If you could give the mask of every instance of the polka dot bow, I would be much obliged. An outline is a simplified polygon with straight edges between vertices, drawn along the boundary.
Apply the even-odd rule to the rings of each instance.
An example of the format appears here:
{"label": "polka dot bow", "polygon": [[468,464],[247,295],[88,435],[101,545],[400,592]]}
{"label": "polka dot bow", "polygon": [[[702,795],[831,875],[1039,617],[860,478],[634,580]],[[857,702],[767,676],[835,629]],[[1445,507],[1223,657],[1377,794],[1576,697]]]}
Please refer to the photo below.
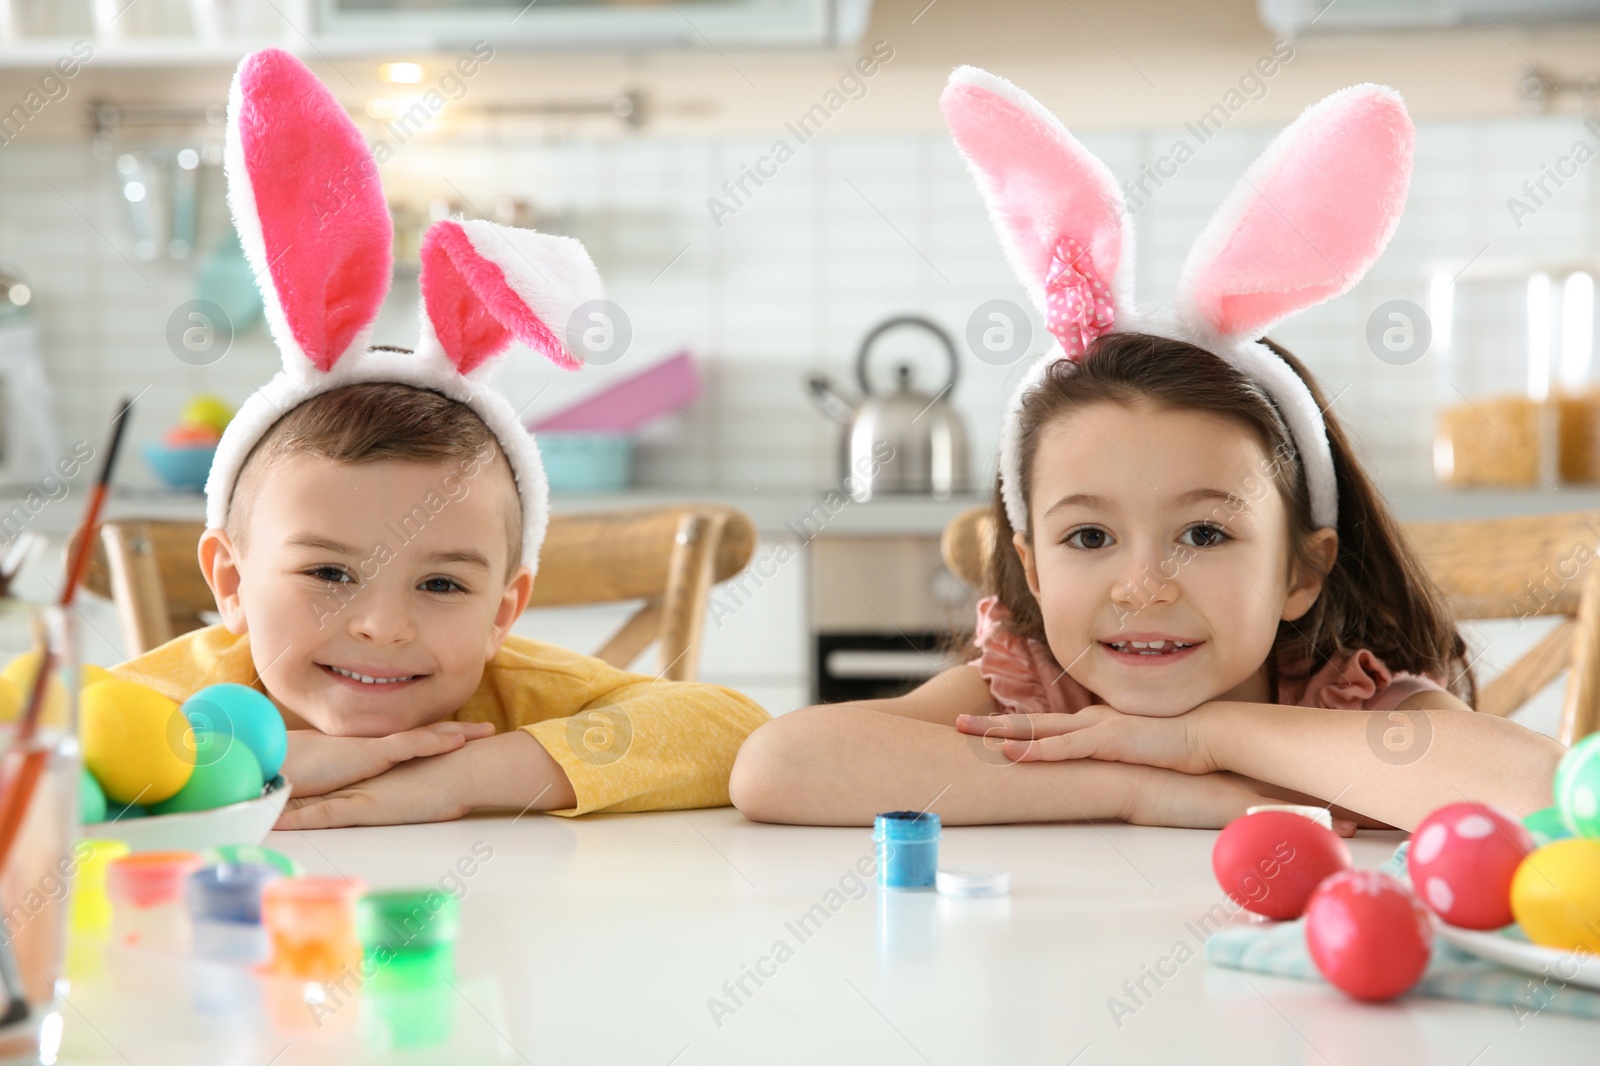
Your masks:
{"label": "polka dot bow", "polygon": [[1047,327],[1059,340],[1067,357],[1075,362],[1080,360],[1091,342],[1112,328],[1115,316],[1108,288],[1099,277],[1077,241],[1065,236],[1056,244],[1045,280],[1047,312]]}

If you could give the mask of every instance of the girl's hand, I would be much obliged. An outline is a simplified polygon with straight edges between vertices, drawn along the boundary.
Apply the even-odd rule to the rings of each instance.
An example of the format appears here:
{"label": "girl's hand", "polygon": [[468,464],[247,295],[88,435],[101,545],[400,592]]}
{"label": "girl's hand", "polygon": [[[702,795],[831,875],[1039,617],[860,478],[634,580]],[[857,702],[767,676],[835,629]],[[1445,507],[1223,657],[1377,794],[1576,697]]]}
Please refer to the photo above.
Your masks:
{"label": "girl's hand", "polygon": [[[1122,816],[1129,824],[1194,828],[1219,829],[1246,813],[1251,806],[1282,802],[1256,790],[1257,781],[1229,772],[1214,772],[1196,775],[1149,766],[1142,781],[1136,784],[1130,801]],[[1356,832],[1356,822],[1343,818],[1334,818],[1333,829],[1340,837],[1353,837]]]}
{"label": "girl's hand", "polygon": [[492,723],[458,722],[440,722],[382,737],[336,737],[309,729],[291,730],[288,734],[288,748],[281,774],[291,784],[295,798],[318,796],[379,775],[406,761],[439,755],[459,749],[468,741],[491,736],[495,732]]}
{"label": "girl's hand", "polygon": [[1013,762],[1052,761],[1088,758],[1161,767],[1189,774],[1206,774],[1220,769],[1204,742],[1201,707],[1174,717],[1162,718],[1125,714],[1105,705],[1090,705],[1074,713],[1054,713],[991,715],[961,715],[956,721],[957,730],[973,735],[1006,737],[1002,750]]}

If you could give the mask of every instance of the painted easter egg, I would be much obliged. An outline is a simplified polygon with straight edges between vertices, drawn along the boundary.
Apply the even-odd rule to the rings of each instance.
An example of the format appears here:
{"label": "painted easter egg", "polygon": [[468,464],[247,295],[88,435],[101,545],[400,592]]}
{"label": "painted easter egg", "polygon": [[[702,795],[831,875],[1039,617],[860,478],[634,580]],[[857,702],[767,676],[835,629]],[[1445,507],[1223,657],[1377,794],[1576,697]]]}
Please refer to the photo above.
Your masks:
{"label": "painted easter egg", "polygon": [[1536,850],[1524,859],[1513,879],[1510,892],[1511,908],[1521,929],[1533,943],[1566,951],[1583,950],[1591,954],[1600,954],[1600,840],[1575,838],[1557,841]]}
{"label": "painted easter egg", "polygon": [[1530,832],[1536,847],[1542,847],[1557,840],[1572,838],[1572,834],[1566,825],[1558,807],[1551,806],[1534,812],[1523,819],[1523,825]]}
{"label": "painted easter egg", "polygon": [[1575,837],[1600,837],[1600,732],[1584,738],[1572,746],[1560,761],[1554,780],[1555,806],[1560,810],[1566,826]]}
{"label": "painted easter egg", "polygon": [[1237,818],[1219,833],[1212,855],[1213,871],[1221,888],[1238,906],[1277,920],[1299,918],[1316,887],[1329,875],[1352,868],[1351,854],[1345,842],[1330,830],[1304,816],[1289,812],[1268,810]]}
{"label": "painted easter egg", "polygon": [[249,747],[237,738],[222,733],[199,733],[197,737],[196,761],[188,781],[171,797],[150,806],[150,813],[156,815],[207,810],[255,798],[260,795],[263,785],[262,771]]}
{"label": "painted easter egg", "polygon": [[1366,1001],[1385,1001],[1406,992],[1421,978],[1431,956],[1432,928],[1428,913],[1403,882],[1377,871],[1353,870],[1330,875],[1316,890],[1306,908],[1305,937],[1313,962],[1329,982],[1354,998]]}
{"label": "painted easter egg", "polygon": [[173,796],[187,783],[193,771],[195,746],[192,729],[174,701],[145,686],[132,682],[112,679],[85,689],[80,699],[80,737],[84,763],[100,783],[109,801],[119,804],[139,803],[147,806]]}
{"label": "painted easter egg", "polygon": [[281,715],[270,699],[255,689],[239,684],[216,684],[201,689],[183,703],[182,710],[196,733],[208,732],[231,735],[247,746],[255,757],[262,774],[269,780],[278,774],[287,752],[287,732]]}
{"label": "painted easter egg", "polygon": [[[14,719],[24,711],[31,696],[39,666],[40,656],[38,652],[28,652],[13,659],[0,673],[0,678],[9,683],[16,697],[13,702],[7,695],[0,707],[16,707],[4,720]],[[41,724],[63,726],[67,719],[67,689],[58,674],[47,679],[44,701],[39,720]]]}
{"label": "painted easter egg", "polygon": [[87,768],[81,768],[79,797],[80,807],[80,823],[85,824],[94,824],[105,820],[107,804],[105,795],[100,785]]}
{"label": "painted easter egg", "polygon": [[1512,815],[1490,804],[1463,802],[1443,806],[1426,817],[1416,828],[1407,853],[1407,868],[1415,893],[1429,909],[1454,927],[1483,930],[1500,928],[1514,921],[1510,903],[1510,883],[1524,857],[1536,848],[1530,831]]}

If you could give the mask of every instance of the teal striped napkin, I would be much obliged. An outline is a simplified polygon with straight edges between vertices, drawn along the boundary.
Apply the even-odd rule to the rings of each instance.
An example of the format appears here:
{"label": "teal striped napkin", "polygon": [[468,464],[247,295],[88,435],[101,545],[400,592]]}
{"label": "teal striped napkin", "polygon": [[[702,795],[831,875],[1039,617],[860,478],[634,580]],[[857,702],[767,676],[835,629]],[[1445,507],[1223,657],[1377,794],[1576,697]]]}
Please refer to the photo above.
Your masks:
{"label": "teal striped napkin", "polygon": [[[1546,1011],[1600,1019],[1600,993],[1563,982],[1557,972],[1544,976],[1512,969],[1471,954],[1435,936],[1430,962],[1422,980],[1408,994],[1509,1006],[1519,1020]],[[1222,928],[1205,942],[1205,958],[1214,965],[1315,981],[1323,980],[1311,959],[1305,943],[1303,918],[1299,920]],[[1409,883],[1405,867],[1406,841],[1379,869]]]}

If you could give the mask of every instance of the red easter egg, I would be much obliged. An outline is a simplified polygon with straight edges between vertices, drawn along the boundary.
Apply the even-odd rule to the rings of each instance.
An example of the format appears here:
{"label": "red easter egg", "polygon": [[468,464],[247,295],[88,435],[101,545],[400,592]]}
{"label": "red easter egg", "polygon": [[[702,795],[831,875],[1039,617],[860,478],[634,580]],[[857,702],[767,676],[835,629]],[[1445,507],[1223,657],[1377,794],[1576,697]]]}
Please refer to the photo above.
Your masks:
{"label": "red easter egg", "polygon": [[1357,1000],[1384,1001],[1406,992],[1421,978],[1431,955],[1432,929],[1429,914],[1403,882],[1377,871],[1353,870],[1332,875],[1318,887],[1306,909],[1305,934],[1309,952],[1317,968],[1329,982]]}
{"label": "red easter egg", "polygon": [[220,439],[220,435],[213,427],[197,425],[181,424],[168,429],[163,435],[162,442],[170,447],[208,447],[216,445]]}
{"label": "red easter egg", "polygon": [[1415,893],[1429,909],[1453,926],[1478,930],[1498,929],[1514,921],[1509,894],[1512,880],[1524,857],[1536,848],[1528,828],[1507,812],[1486,803],[1460,802],[1441,807],[1424,819],[1412,836],[1407,857],[1408,871]]}
{"label": "red easter egg", "polygon": [[1353,867],[1348,846],[1336,834],[1302,815],[1285,811],[1261,811],[1235,819],[1219,833],[1212,855],[1214,873],[1223,891],[1239,906],[1274,919],[1298,919],[1317,886],[1330,875]]}

